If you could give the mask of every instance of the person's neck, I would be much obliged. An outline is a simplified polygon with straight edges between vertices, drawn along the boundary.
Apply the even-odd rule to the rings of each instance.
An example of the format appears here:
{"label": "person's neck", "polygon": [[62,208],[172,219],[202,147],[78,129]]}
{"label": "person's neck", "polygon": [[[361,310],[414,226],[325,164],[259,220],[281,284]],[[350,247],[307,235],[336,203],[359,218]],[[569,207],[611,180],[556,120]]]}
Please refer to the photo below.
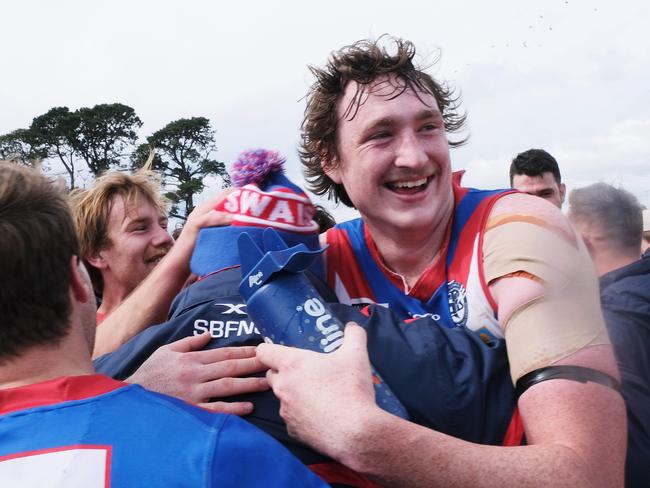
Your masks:
{"label": "person's neck", "polygon": [[90,353],[82,338],[67,336],[59,344],[52,346],[35,346],[20,354],[17,358],[4,362],[0,368],[0,389],[12,388],[46,381],[65,376],[72,376],[94,374]]}
{"label": "person's neck", "polygon": [[631,254],[623,255],[625,254],[603,253],[594,257],[593,260],[598,276],[600,277],[610,272],[626,266],[640,259],[640,255],[636,256]]}
{"label": "person's neck", "polygon": [[116,309],[127,297],[134,289],[127,288],[118,283],[105,280],[102,292],[102,300],[97,312],[106,316]]}
{"label": "person's neck", "polygon": [[368,229],[370,233],[384,264],[392,271],[400,275],[404,280],[408,288],[412,288],[433,260],[438,258],[446,236],[448,226],[451,218],[451,213],[445,218],[441,219],[439,223],[431,228],[421,232],[411,230],[407,231],[401,231],[394,229],[386,230],[368,225]]}

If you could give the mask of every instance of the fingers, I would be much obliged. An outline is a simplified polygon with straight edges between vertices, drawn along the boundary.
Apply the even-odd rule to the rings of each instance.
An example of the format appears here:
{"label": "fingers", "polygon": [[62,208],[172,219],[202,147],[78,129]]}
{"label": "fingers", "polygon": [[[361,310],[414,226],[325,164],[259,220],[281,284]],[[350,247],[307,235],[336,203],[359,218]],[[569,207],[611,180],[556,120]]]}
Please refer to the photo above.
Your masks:
{"label": "fingers", "polygon": [[354,322],[350,322],[345,326],[344,337],[344,342],[340,349],[345,350],[361,350],[359,349],[367,350],[367,333],[364,329]]}
{"label": "fingers", "polygon": [[195,219],[195,223],[197,228],[211,227],[216,226],[223,226],[231,224],[233,220],[233,214],[227,212],[223,212],[214,210],[211,210],[206,213],[199,216]]}
{"label": "fingers", "polygon": [[197,392],[200,397],[204,399],[225,397],[262,391],[268,390],[269,386],[268,381],[264,377],[238,378],[226,377],[203,383],[198,386]]}
{"label": "fingers", "polygon": [[203,348],[210,340],[211,336],[209,332],[205,332],[199,335],[186,337],[177,341],[173,342],[166,346],[162,346],[174,351],[179,352],[186,352],[199,350]]}
{"label": "fingers", "polygon": [[221,190],[217,193],[209,198],[196,209],[202,208],[200,209],[208,208],[213,208],[219,203],[223,200],[231,193],[239,189],[233,187],[229,187]]}
{"label": "fingers", "polygon": [[214,349],[209,349],[198,351],[195,354],[197,360],[204,364],[216,363],[222,361],[233,359],[237,359],[256,358],[256,346],[236,346],[234,347],[226,347]]}
{"label": "fingers", "polygon": [[199,403],[198,406],[210,410],[214,412],[231,414],[240,416],[250,414],[253,410],[253,404],[249,402],[235,402],[231,403],[227,402],[206,402],[202,403]]}
{"label": "fingers", "polygon": [[274,370],[270,369],[269,369],[266,374],[266,379],[268,384],[271,389],[273,389],[278,377],[278,372]]}
{"label": "fingers", "polygon": [[260,362],[256,357],[251,358],[227,360],[208,364],[201,365],[201,381],[208,381],[214,379],[230,377],[240,377],[264,371],[268,368]]}
{"label": "fingers", "polygon": [[258,345],[256,351],[256,355],[260,362],[271,369],[279,370],[281,364],[283,364],[288,360],[289,360],[301,351],[295,348],[273,344],[263,343]]}

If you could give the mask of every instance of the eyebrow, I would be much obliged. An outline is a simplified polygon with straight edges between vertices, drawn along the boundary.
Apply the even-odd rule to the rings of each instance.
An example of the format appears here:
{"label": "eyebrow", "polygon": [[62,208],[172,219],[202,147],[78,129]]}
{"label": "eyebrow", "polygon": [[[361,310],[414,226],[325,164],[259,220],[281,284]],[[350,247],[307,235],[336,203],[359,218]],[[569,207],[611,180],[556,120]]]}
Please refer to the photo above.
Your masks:
{"label": "eyebrow", "polygon": [[139,217],[131,220],[126,223],[125,228],[129,229],[131,227],[136,226],[142,224],[149,224],[152,220],[148,217]]}
{"label": "eyebrow", "polygon": [[[368,125],[363,131],[364,134],[368,132],[376,129],[390,126],[395,123],[395,117],[385,116],[387,117],[382,117],[371,122]],[[441,114],[438,110],[428,109],[423,109],[417,113],[416,120],[421,121],[421,120],[441,118]]]}

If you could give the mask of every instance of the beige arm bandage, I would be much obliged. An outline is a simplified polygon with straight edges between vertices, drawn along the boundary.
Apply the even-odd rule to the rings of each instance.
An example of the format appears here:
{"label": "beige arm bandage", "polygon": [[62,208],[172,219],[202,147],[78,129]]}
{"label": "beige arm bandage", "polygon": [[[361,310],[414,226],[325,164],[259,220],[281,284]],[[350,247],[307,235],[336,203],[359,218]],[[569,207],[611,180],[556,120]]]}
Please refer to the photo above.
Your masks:
{"label": "beige arm bandage", "polygon": [[506,341],[513,383],[526,373],[552,364],[588,346],[610,343],[600,308],[598,283],[591,260],[584,244],[577,236],[533,216],[511,214],[507,216],[500,216],[488,223],[483,245],[485,278],[487,283],[518,272],[528,273],[540,279],[544,284],[545,291],[543,295],[523,303],[512,312],[502,325]]}

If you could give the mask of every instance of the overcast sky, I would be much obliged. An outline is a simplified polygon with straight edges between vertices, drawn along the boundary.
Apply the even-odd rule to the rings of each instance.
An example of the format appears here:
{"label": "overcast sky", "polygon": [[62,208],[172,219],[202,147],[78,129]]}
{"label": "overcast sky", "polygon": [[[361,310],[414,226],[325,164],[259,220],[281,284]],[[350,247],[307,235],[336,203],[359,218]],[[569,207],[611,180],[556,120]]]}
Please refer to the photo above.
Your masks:
{"label": "overcast sky", "polygon": [[[616,2],[595,0],[387,1],[274,2],[251,0],[245,2],[113,0],[109,1],[5,1],[0,5],[2,78],[0,85],[0,134],[28,126],[32,118],[57,105],[72,109],[117,101],[133,107],[143,121],[142,138],[181,117],[206,116],[217,131],[218,159],[230,164],[241,150],[260,146],[281,151],[288,159],[288,173],[296,180],[301,180],[296,150],[304,105],[302,98],[312,81],[306,65],[322,65],[331,51],[365,37],[376,37],[384,33],[413,40],[426,61],[441,57],[431,72],[460,89],[469,118],[470,144],[452,152],[454,168],[467,170],[465,184],[487,188],[507,187],[509,162],[515,154],[532,147],[545,148],[558,159],[568,189],[598,181],[620,185],[634,193],[650,208],[650,36],[648,32],[650,1],[620,0]],[[352,214],[337,209],[339,220]]]}

